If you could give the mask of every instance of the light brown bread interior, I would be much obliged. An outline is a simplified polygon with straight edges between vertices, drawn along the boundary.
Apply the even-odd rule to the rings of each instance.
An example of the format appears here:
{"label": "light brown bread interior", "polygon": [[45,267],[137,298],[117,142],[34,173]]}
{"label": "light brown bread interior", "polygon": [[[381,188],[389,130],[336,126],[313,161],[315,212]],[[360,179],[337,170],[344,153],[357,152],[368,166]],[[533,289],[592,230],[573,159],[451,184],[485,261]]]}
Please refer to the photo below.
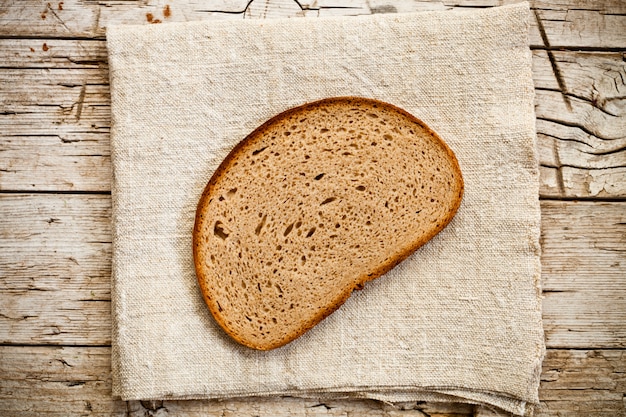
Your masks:
{"label": "light brown bread interior", "polygon": [[433,237],[451,221],[462,200],[463,182],[458,162],[449,147],[423,123],[408,113],[387,103],[363,98],[343,97],[322,100],[286,111],[263,124],[235,147],[211,178],[199,202],[193,236],[194,259],[199,284],[204,298],[217,323],[238,342],[255,349],[268,350],[284,345],[306,332],[344,303],[354,289],[360,289],[365,282],[384,274]]}

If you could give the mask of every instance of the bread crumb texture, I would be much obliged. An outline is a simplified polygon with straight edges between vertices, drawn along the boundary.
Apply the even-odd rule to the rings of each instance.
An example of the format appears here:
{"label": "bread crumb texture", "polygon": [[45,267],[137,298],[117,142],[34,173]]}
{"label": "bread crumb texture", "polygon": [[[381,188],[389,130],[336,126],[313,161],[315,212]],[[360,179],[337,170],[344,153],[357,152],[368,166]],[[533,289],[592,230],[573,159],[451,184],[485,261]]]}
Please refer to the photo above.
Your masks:
{"label": "bread crumb texture", "polygon": [[291,109],[269,120],[237,145],[216,171],[205,189],[198,206],[194,231],[194,258],[199,283],[205,300],[216,321],[236,341],[252,348],[266,350],[281,346],[300,336],[338,308],[354,290],[391,269],[446,226],[457,211],[463,194],[463,182],[458,162],[449,147],[422,122],[401,109],[381,101],[349,97],[322,100]]}

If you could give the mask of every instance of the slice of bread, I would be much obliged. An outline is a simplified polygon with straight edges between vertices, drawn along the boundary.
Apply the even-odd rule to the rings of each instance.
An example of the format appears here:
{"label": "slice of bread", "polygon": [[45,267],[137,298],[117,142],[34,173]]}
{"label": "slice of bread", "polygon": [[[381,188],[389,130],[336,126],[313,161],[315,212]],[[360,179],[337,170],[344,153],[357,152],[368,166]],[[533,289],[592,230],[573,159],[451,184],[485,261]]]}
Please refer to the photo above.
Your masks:
{"label": "slice of bread", "polygon": [[438,233],[450,222],[460,205],[463,192],[463,182],[459,165],[451,149],[426,125],[405,111],[387,103],[363,98],[341,97],[313,102],[287,111],[264,123],[235,147],[212,176],[198,204],[193,240],[195,266],[202,294],[217,323],[239,343],[255,349],[267,350],[282,346],[306,332],[342,305],[354,290],[387,272]]}

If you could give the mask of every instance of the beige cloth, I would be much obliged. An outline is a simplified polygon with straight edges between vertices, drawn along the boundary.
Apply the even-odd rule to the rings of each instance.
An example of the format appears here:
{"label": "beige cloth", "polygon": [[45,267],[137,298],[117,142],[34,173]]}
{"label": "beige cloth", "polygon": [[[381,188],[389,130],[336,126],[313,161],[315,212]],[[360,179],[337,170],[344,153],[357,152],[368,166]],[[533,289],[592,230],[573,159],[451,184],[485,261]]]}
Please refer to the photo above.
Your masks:
{"label": "beige cloth", "polygon": [[[287,394],[296,396],[373,398],[388,401],[459,401],[497,406],[527,416],[538,401],[537,390],[544,349],[540,305],[538,169],[536,162],[531,55],[528,45],[529,9],[525,3],[486,10],[310,19],[217,21],[141,26],[115,26],[108,29],[112,106],[111,144],[113,167],[113,392],[125,399],[190,399]],[[191,235],[197,201],[213,171],[233,146],[268,118],[290,107],[321,98],[347,95],[371,97],[400,106],[427,123],[452,147],[460,162],[467,189],[457,217],[441,234],[392,271],[353,295],[339,310],[302,337],[284,347],[270,352],[254,351],[236,344],[217,326],[201,298],[192,261]]]}

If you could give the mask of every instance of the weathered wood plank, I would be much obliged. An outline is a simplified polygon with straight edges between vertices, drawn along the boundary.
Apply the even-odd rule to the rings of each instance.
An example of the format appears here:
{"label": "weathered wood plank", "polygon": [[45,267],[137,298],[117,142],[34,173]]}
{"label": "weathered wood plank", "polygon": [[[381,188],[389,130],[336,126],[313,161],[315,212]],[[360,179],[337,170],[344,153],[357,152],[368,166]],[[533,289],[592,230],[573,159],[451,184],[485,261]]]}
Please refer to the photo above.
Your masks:
{"label": "weathered wood plank", "polygon": [[[71,416],[85,415],[102,416],[204,416],[264,416],[333,416],[422,417],[426,415],[433,417],[470,417],[473,407],[460,404],[406,403],[396,407],[373,401],[349,400],[322,401],[292,398],[256,398],[219,401],[132,401],[127,404],[111,398],[110,347],[52,347],[0,346],[0,415],[9,415],[18,417],[46,415]],[[536,414],[541,417],[562,416],[625,416],[626,410],[622,398],[626,388],[626,350],[557,350],[549,349],[543,364],[540,391],[541,407]],[[485,417],[491,414],[484,410],[475,414]]]}
{"label": "weathered wood plank", "polygon": [[549,350],[544,361],[541,379],[540,396],[542,405],[536,417],[561,416],[577,416],[596,417],[611,416],[622,417],[626,416],[626,404],[623,399],[626,391],[626,352],[622,350]]}
{"label": "weathered wood plank", "polygon": [[[99,65],[94,68],[74,69],[72,64],[72,69],[58,68],[38,68],[30,69],[20,68],[0,69],[0,143],[0,190],[54,190],[105,191],[110,190],[110,150],[109,146],[110,102],[107,65]],[[40,64],[46,63],[45,59],[37,59]]]}
{"label": "weathered wood plank", "polygon": [[626,292],[626,235],[626,203],[608,204],[585,202],[543,202],[542,207],[542,276],[544,295],[543,307],[544,327],[547,345],[551,347],[588,347],[592,346],[615,347],[626,347],[626,300],[624,296]]}
{"label": "weathered wood plank", "polygon": [[[0,194],[0,211],[6,214],[0,225],[0,252],[4,254],[0,259],[0,286],[4,295],[0,300],[0,342],[14,344],[103,345],[110,344],[110,197],[106,195],[34,195]],[[542,227],[544,294],[544,324],[548,347],[605,348],[626,347],[626,301],[623,296],[626,284],[622,277],[626,276],[626,203],[605,203],[544,201],[542,205]]]}
{"label": "weathered wood plank", "polygon": [[[602,417],[609,416],[626,417],[626,405],[623,400],[626,389],[626,350],[571,350],[549,349],[543,362],[540,388],[539,393],[541,404],[535,413],[535,417],[554,417],[569,416]],[[512,417],[509,413],[480,407],[474,417]]]}
{"label": "weathered wood plank", "polygon": [[0,196],[0,211],[3,215],[0,221],[0,289],[3,295],[0,299],[0,343],[11,344],[40,344],[57,343],[73,345],[100,345],[110,343],[110,272],[111,268],[110,195],[23,195],[5,194]]}
{"label": "weathered wood plank", "polygon": [[124,402],[114,400],[111,396],[110,348],[85,347],[77,348],[0,346],[0,415],[13,416],[39,416],[43,415],[62,416],[126,416],[127,407]]}
{"label": "weathered wood plank", "polygon": [[626,94],[626,66],[623,53],[577,53],[551,52],[552,63],[547,51],[534,51],[533,72],[536,89],[536,102],[538,145],[541,168],[541,195],[545,198],[594,198],[624,198],[626,194]]}
{"label": "weathered wood plank", "polygon": [[[166,4],[160,0],[83,2],[79,0],[52,1],[48,3],[37,0],[25,0],[7,8],[0,25],[0,36],[55,38],[104,38],[106,26],[112,24],[145,24],[166,22],[232,18],[269,18],[303,16],[348,15],[436,10],[458,7],[488,7],[518,1],[483,0],[449,0],[426,2],[375,0],[355,0],[339,2],[324,0],[305,1],[279,0],[217,0],[209,2],[191,1],[173,1]],[[624,5],[620,0],[602,1],[569,0],[557,3],[545,0],[532,2],[551,47],[564,48],[622,48],[626,42],[626,13]],[[531,30],[531,41],[533,45],[541,47],[545,46],[537,25],[534,21]]]}
{"label": "weathered wood plank", "polygon": [[616,292],[626,290],[626,225],[626,203],[564,202],[542,202],[542,233],[541,237],[542,253],[542,285],[544,292],[571,291],[585,291],[591,289],[598,291]]}
{"label": "weathered wood plank", "polygon": [[[0,71],[0,99],[0,190],[17,190],[106,191],[110,189],[110,161],[109,140],[110,108],[105,43],[100,41],[51,40],[46,53],[30,51],[33,40],[0,39],[0,62],[5,61],[6,67]],[[626,198],[626,84],[626,64],[621,53],[554,52],[554,56],[565,94],[561,90],[546,51],[535,51],[533,61],[534,76],[537,89],[537,123],[541,169],[541,196],[549,198]]]}
{"label": "weathered wood plank", "polygon": [[58,68],[73,70],[86,68],[91,69],[101,69],[101,80],[108,81],[108,68],[106,42],[102,40],[78,40],[56,39],[27,39],[11,38],[9,39],[0,39],[0,69],[31,69],[42,68],[49,69]]}

